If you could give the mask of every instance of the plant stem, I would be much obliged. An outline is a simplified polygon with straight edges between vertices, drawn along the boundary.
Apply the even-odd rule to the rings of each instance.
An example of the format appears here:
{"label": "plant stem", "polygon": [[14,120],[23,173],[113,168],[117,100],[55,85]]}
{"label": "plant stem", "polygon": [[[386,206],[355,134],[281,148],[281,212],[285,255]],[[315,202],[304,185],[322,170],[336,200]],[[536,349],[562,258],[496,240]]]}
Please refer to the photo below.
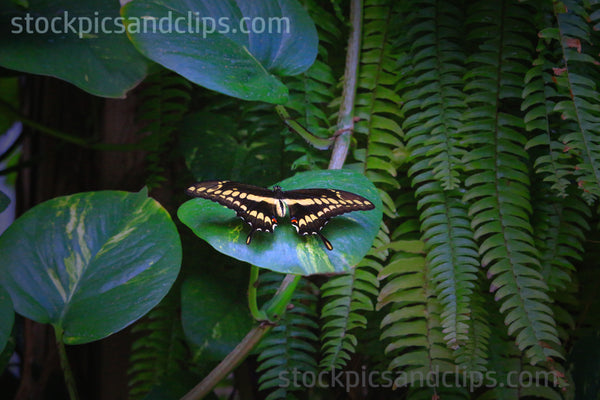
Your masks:
{"label": "plant stem", "polygon": [[[217,384],[245,359],[248,354],[258,343],[261,339],[274,325],[265,321],[259,325],[251,329],[241,342],[197,385],[181,398],[181,400],[195,400],[200,399],[207,395],[212,389]],[[284,278],[281,284],[270,303],[266,313],[269,318],[280,317],[284,313],[288,303],[301,277],[301,276],[288,274]]]}
{"label": "plant stem", "polygon": [[346,160],[350,144],[351,135],[354,128],[354,108],[358,76],[358,68],[360,57],[360,52],[362,29],[362,0],[351,0],[350,9],[350,16],[351,28],[348,41],[342,98],[338,116],[337,131],[338,135],[335,142],[330,160],[329,169],[341,169]]}
{"label": "plant stem", "polygon": [[253,317],[257,321],[264,321],[268,319],[267,314],[264,310],[259,310],[257,302],[257,288],[259,272],[259,268],[253,264],[251,267],[251,273],[249,281],[248,290],[248,303],[250,311]]}
{"label": "plant stem", "polygon": [[262,322],[259,326],[253,327],[244,338],[209,374],[197,385],[179,400],[195,400],[200,399],[207,395],[212,389],[217,384],[224,378],[239,364],[262,338],[273,326]]}
{"label": "plant stem", "polygon": [[265,306],[267,315],[270,321],[278,321],[284,313],[287,306],[290,302],[295,289],[301,278],[300,275],[287,274],[283,279],[282,283],[273,297]]}
{"label": "plant stem", "polygon": [[73,373],[69,363],[63,339],[63,333],[62,328],[58,326],[54,326],[55,337],[60,361],[61,368],[63,372],[64,377],[66,386],[68,391],[70,400],[78,400],[79,398]]}
{"label": "plant stem", "polygon": [[277,113],[288,128],[291,131],[299,135],[314,147],[320,150],[325,150],[329,148],[333,142],[333,138],[321,138],[315,135],[299,123],[291,118],[284,106],[280,105],[276,105],[275,109]]}

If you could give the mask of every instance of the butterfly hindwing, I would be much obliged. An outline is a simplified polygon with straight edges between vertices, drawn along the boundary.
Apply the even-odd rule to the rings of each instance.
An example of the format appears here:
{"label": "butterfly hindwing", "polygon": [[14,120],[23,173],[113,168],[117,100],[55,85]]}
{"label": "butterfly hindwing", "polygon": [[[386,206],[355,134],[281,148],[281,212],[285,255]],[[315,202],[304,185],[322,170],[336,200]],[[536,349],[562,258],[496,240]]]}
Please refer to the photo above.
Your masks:
{"label": "butterfly hindwing", "polygon": [[235,211],[252,229],[245,242],[249,244],[255,231],[264,231],[272,233],[277,223],[275,212],[277,201],[273,195],[273,191],[255,186],[229,181],[207,181],[190,186],[186,191],[190,196],[205,198],[216,202]]}
{"label": "butterfly hindwing", "polygon": [[332,249],[331,245],[320,232],[323,227],[331,218],[348,212],[373,209],[374,205],[368,200],[363,197],[350,192],[333,189],[302,189],[283,192],[283,199],[286,203],[288,207],[292,224],[300,235],[316,234],[320,236],[328,249]]}

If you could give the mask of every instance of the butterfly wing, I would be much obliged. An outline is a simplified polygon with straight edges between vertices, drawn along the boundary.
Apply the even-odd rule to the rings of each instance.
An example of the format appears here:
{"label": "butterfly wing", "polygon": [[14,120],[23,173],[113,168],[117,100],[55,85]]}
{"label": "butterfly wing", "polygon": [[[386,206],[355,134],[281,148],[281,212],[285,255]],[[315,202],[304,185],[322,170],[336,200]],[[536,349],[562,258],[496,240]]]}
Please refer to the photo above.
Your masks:
{"label": "butterfly wing", "polygon": [[268,189],[246,184],[229,181],[208,181],[195,184],[187,188],[186,193],[191,196],[204,198],[218,203],[235,211],[252,229],[246,240],[247,245],[251,242],[252,236],[256,231],[261,231],[272,232],[277,224],[276,213],[276,208],[278,201],[274,196],[274,192]]}
{"label": "butterfly wing", "polygon": [[329,241],[322,235],[321,230],[330,218],[349,212],[363,210],[370,210],[374,208],[374,204],[367,199],[354,193],[333,189],[303,189],[283,192],[283,200],[287,205],[289,210],[291,222],[299,234],[303,235],[314,234],[319,235],[328,249],[332,251],[333,247]]}

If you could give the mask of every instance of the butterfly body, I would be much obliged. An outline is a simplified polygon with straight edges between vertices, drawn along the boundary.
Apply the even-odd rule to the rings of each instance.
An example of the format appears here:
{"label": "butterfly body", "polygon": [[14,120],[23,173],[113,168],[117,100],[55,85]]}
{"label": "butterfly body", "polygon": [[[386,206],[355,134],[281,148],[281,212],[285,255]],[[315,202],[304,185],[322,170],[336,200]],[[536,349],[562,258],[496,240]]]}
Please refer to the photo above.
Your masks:
{"label": "butterfly body", "polygon": [[321,230],[331,217],[354,211],[374,209],[373,203],[363,197],[353,193],[335,189],[304,189],[284,191],[277,185],[272,190],[251,185],[229,181],[208,181],[192,185],[186,191],[190,196],[205,198],[216,202],[235,211],[252,228],[245,243],[250,244],[253,234],[257,231],[273,232],[278,223],[278,218],[283,218],[289,213],[291,223],[300,235],[314,234],[320,236],[328,250],[332,250],[334,246],[321,234]]}

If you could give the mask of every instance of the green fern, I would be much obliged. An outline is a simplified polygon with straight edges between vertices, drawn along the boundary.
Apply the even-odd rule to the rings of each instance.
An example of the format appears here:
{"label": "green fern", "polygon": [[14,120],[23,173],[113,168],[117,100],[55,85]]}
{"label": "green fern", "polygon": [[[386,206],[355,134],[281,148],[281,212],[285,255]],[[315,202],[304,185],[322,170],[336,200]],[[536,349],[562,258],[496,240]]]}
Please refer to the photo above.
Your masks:
{"label": "green fern", "polygon": [[[336,16],[319,3],[313,0],[305,0],[311,18],[315,21],[320,42],[317,60],[305,73],[287,78],[286,83],[290,91],[289,101],[285,104],[293,118],[316,136],[326,138],[331,137],[334,133],[332,128],[335,124],[330,106],[337,92],[336,88],[338,81],[339,71],[335,72],[329,59],[333,57],[330,53],[337,47],[342,35]],[[313,169],[326,166],[327,162],[326,154],[309,146],[297,135],[286,130],[284,132],[286,153],[296,154],[291,169]]]}
{"label": "green fern", "polygon": [[500,311],[506,313],[505,320],[509,333],[515,336],[518,346],[535,365],[561,355],[545,343],[559,343],[551,309],[546,305],[550,300],[547,294],[548,289],[540,272],[539,253],[535,247],[529,217],[531,210],[527,156],[524,150],[526,139],[521,131],[524,127],[522,117],[509,113],[511,102],[522,94],[527,61],[531,56],[532,49],[526,34],[533,29],[528,19],[529,9],[508,3],[482,1],[477,4],[470,17],[472,23],[478,22],[486,27],[477,31],[481,40],[480,51],[470,58],[471,69],[466,87],[468,94],[463,133],[472,148],[463,161],[471,174],[466,180],[467,192],[464,198],[470,205],[469,211],[476,238],[479,242],[483,265],[488,268],[496,300],[502,303]]}
{"label": "green fern", "polygon": [[172,289],[159,305],[149,312],[147,316],[135,325],[132,330],[132,334],[141,335],[132,344],[130,359],[130,365],[128,369],[129,381],[129,398],[134,400],[142,398],[167,375],[182,371],[189,365],[190,356],[186,346],[178,310],[180,306],[178,285],[176,290]]}
{"label": "green fern", "polygon": [[561,44],[564,63],[564,68],[556,71],[555,78],[558,86],[569,96],[556,104],[555,111],[560,112],[563,119],[572,121],[576,124],[575,128],[564,134],[561,138],[567,150],[576,155],[578,161],[574,171],[578,187],[582,189],[584,197],[590,202],[598,198],[600,194],[600,128],[598,124],[600,95],[597,90],[596,83],[589,73],[589,68],[597,68],[598,60],[592,56],[593,48],[586,45],[590,40],[590,28],[587,21],[589,17],[586,10],[579,4],[570,0],[564,2],[565,10],[555,6],[557,28],[543,31],[545,38],[551,38],[556,40]]}
{"label": "green fern", "polygon": [[570,179],[573,175],[573,169],[572,156],[566,151],[563,143],[559,141],[556,133],[566,129],[573,129],[574,122],[567,123],[555,117],[554,109],[556,102],[560,97],[554,83],[552,69],[555,64],[552,61],[552,51],[546,39],[539,39],[537,49],[539,56],[534,62],[534,66],[528,71],[525,77],[525,86],[523,91],[521,109],[526,111],[524,119],[526,129],[536,135],[527,142],[525,150],[535,149],[537,153],[534,165],[536,172],[546,181],[552,183],[552,189],[557,196],[566,197],[566,189],[571,183]]}
{"label": "green fern", "polygon": [[321,286],[321,297],[325,303],[321,310],[322,328],[321,340],[323,344],[321,353],[323,357],[320,363],[320,369],[325,370],[340,369],[344,367],[357,346],[357,339],[353,332],[357,328],[365,328],[367,324],[367,319],[361,312],[374,310],[372,299],[377,296],[379,283],[376,276],[372,271],[377,272],[380,268],[380,263],[369,258],[365,258],[349,273],[332,278]]}
{"label": "green fern", "polygon": [[570,286],[572,274],[575,270],[574,262],[581,260],[586,231],[590,229],[587,219],[591,217],[591,211],[585,202],[575,196],[570,196],[560,199],[550,195],[542,189],[538,189],[534,204],[534,224],[536,245],[540,252],[541,272],[551,291],[565,290]]}
{"label": "green fern", "polygon": [[442,321],[448,346],[456,349],[468,340],[469,317],[471,313],[470,300],[479,263],[477,249],[466,208],[461,200],[462,194],[459,190],[464,150],[461,141],[460,129],[465,97],[462,91],[462,76],[465,70],[463,63],[465,58],[459,46],[462,35],[462,22],[464,17],[459,6],[450,2],[420,1],[410,18],[412,28],[408,34],[411,45],[410,62],[410,80],[403,97],[408,99],[402,108],[406,117],[403,126],[406,132],[412,165],[409,171],[419,199],[423,235],[422,239],[427,243],[427,259],[436,287],[438,298],[443,306]]}
{"label": "green fern", "polygon": [[[427,259],[438,298],[444,308],[441,315],[445,335],[445,339],[449,347],[456,349],[463,345],[468,339],[469,320],[472,313],[471,304],[471,298],[477,275],[479,265],[478,250],[470,224],[465,205],[459,200],[460,191],[443,191],[440,184],[434,181],[430,181],[418,187],[417,194],[421,199],[418,204],[421,209],[421,217],[423,234],[422,238],[427,244]],[[423,178],[426,173],[421,173],[419,178]]]}
{"label": "green fern", "polygon": [[179,145],[188,168],[193,176],[198,180],[221,179],[225,178],[240,181],[245,181],[264,186],[272,185],[276,180],[281,179],[288,166],[284,164],[282,153],[284,146],[278,131],[281,123],[272,111],[272,107],[266,104],[246,102],[240,104],[230,99],[223,99],[224,96],[209,94],[202,100],[210,104],[201,111],[187,115],[182,122]]}
{"label": "green fern", "polygon": [[380,271],[379,279],[385,281],[378,297],[377,310],[389,305],[393,306],[383,319],[381,339],[387,341],[386,353],[391,359],[388,370],[402,372],[395,384],[401,386],[423,383],[419,378],[428,374],[454,371],[453,354],[446,346],[440,320],[441,309],[429,282],[431,278],[423,251],[425,244],[415,239],[419,236],[418,225],[409,222],[416,221],[412,193],[406,193],[398,198],[398,211],[403,221],[393,233],[390,245],[395,251],[388,264]]}
{"label": "green fern", "polygon": [[[488,368],[488,359],[490,351],[496,351],[489,348],[489,339],[491,331],[490,327],[489,318],[490,313],[486,307],[486,297],[482,296],[483,286],[481,282],[477,287],[476,295],[472,296],[470,305],[471,313],[468,322],[468,338],[463,345],[457,348],[454,353],[456,364],[461,370],[470,374],[477,373],[485,373]],[[480,279],[480,282],[484,280]]]}
{"label": "green fern", "polygon": [[460,46],[461,39],[464,35],[462,25],[464,16],[459,4],[430,0],[419,2],[411,22],[413,28],[408,32],[411,44],[411,80],[404,97],[408,99],[403,106],[403,111],[406,116],[403,125],[411,154],[418,162],[412,167],[410,173],[415,174],[424,169],[431,171],[434,180],[438,181],[445,190],[457,189],[460,185],[459,175],[463,169],[461,159],[464,151],[459,132],[464,105],[465,96],[462,91],[465,55]]}
{"label": "green fern", "polygon": [[394,91],[401,78],[394,72],[397,66],[398,52],[396,42],[398,32],[394,30],[395,22],[400,16],[397,2],[391,1],[367,0],[364,5],[362,48],[356,100],[355,116],[358,120],[354,128],[354,136],[361,145],[354,151],[354,157],[363,164],[364,174],[378,187],[384,206],[384,214],[393,218],[395,214],[393,203],[387,191],[399,188],[396,176],[398,167],[405,159],[404,145],[401,140],[403,132],[396,119],[401,99]]}
{"label": "green fern", "polygon": [[[563,399],[559,391],[554,387],[556,371],[548,371],[537,366],[531,366],[521,352],[504,332],[503,323],[499,318],[491,318],[488,322],[492,328],[490,339],[490,347],[495,350],[490,352],[489,365],[491,372],[481,376],[477,381],[473,380],[471,383],[475,389],[481,388],[476,400],[510,400],[524,398],[540,398],[554,400],[559,400]],[[492,308],[491,302],[487,305]]]}
{"label": "green fern", "polygon": [[160,187],[168,178],[164,175],[167,168],[167,162],[172,161],[166,154],[173,154],[172,147],[174,143],[174,134],[179,123],[187,111],[190,100],[191,85],[189,81],[178,75],[166,70],[162,70],[146,79],[146,85],[141,94],[141,104],[137,115],[143,125],[141,133],[145,135],[143,139],[144,148],[148,151],[146,158],[146,169],[148,173],[146,184],[150,189]]}
{"label": "green fern", "polygon": [[[317,350],[315,345],[318,339],[314,332],[318,327],[316,309],[317,298],[315,294],[317,290],[314,284],[304,279],[299,284],[292,298],[291,305],[278,323],[261,341],[257,347],[259,366],[256,371],[260,373],[259,384],[259,390],[271,390],[266,400],[295,398],[293,392],[301,390],[302,383],[294,381],[295,371],[299,374],[306,373],[316,374],[317,370],[316,354]],[[259,295],[263,296],[272,297],[281,282],[283,275],[270,272],[261,274],[260,279]]]}
{"label": "green fern", "polygon": [[289,168],[284,162],[283,151],[284,145],[278,132],[280,122],[272,112],[272,107],[267,104],[245,103],[241,106],[237,104],[237,119],[239,128],[237,134],[239,148],[235,151],[239,158],[233,164],[234,179],[247,180],[251,178],[255,183],[262,185],[272,185],[275,181],[284,177]]}

